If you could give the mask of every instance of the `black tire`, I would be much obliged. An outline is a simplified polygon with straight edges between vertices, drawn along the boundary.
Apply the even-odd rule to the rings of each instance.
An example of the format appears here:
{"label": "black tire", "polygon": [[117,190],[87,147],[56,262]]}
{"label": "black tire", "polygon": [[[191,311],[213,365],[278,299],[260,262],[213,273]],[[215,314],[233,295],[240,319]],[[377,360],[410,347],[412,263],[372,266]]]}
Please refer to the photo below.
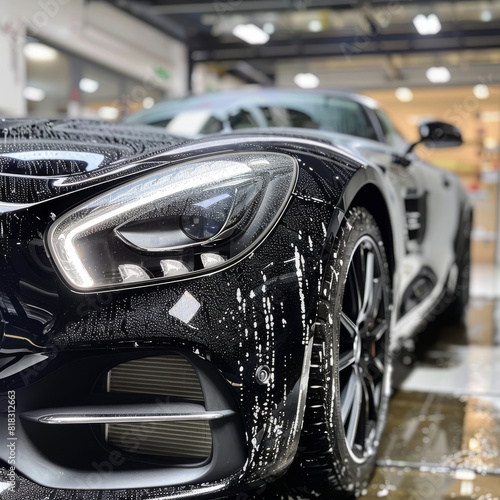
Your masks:
{"label": "black tire", "polygon": [[460,224],[460,243],[458,247],[456,259],[457,273],[456,283],[454,291],[446,296],[446,308],[441,315],[439,319],[448,323],[455,324],[461,323],[465,320],[465,315],[469,301],[470,269],[470,247],[472,223],[472,213],[469,211]]}
{"label": "black tire", "polygon": [[353,208],[348,212],[326,266],[316,324],[314,347],[304,425],[296,466],[300,471],[300,482],[316,487],[327,484],[341,496],[352,496],[365,488],[373,472],[379,440],[385,423],[390,389],[389,351],[390,307],[390,281],[387,260],[380,231],[373,218],[364,208]]}

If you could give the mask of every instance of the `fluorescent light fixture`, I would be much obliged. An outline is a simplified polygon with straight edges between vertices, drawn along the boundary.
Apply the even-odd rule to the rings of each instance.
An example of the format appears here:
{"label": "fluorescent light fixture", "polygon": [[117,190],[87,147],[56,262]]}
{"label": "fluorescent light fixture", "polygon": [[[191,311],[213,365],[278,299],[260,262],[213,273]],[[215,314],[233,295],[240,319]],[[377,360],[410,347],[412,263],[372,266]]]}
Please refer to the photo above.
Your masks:
{"label": "fluorescent light fixture", "polygon": [[480,15],[480,17],[481,21],[485,22],[489,22],[491,21],[493,17],[491,11],[489,10],[483,10]]}
{"label": "fluorescent light fixture", "polygon": [[449,81],[451,77],[449,70],[446,67],[442,66],[440,67],[433,67],[429,68],[426,72],[426,76],[431,83],[445,83]]}
{"label": "fluorescent light fixture", "polygon": [[143,108],[148,109],[152,108],[154,106],[155,102],[154,98],[148,96],[144,98],[142,102]]}
{"label": "fluorescent light fixture", "polygon": [[95,80],[88,78],[82,78],[79,83],[79,87],[83,92],[90,93],[94,93],[98,90],[99,86],[99,82]]}
{"label": "fluorescent light fixture", "polygon": [[401,87],[397,89],[396,88],[395,94],[397,99],[402,102],[411,102],[413,99],[413,93],[410,88],[405,87]]}
{"label": "fluorescent light fixture", "polygon": [[305,89],[310,89],[318,87],[320,82],[318,77],[312,73],[297,73],[294,78],[294,83],[298,86]]}
{"label": "fluorescent light fixture", "polygon": [[24,45],[23,50],[25,57],[34,61],[43,62],[54,61],[57,57],[58,51],[44,44],[36,42],[32,42]]}
{"label": "fluorescent light fixture", "polygon": [[434,35],[440,32],[442,27],[438,17],[434,13],[427,16],[420,14],[413,19],[413,23],[419,34],[424,35]]}
{"label": "fluorescent light fixture", "polygon": [[29,86],[24,88],[23,93],[24,98],[30,101],[39,102],[43,100],[46,96],[46,92],[43,90],[39,88]]}
{"label": "fluorescent light fixture", "polygon": [[320,20],[316,19],[309,21],[308,27],[309,31],[314,32],[318,32],[322,31],[322,24]]}
{"label": "fluorescent light fixture", "polygon": [[474,96],[478,99],[486,99],[490,96],[490,92],[488,86],[485,84],[478,84],[473,87],[473,92]]}
{"label": "fluorescent light fixture", "polygon": [[103,106],[98,109],[98,115],[101,119],[108,120],[113,120],[117,119],[119,115],[119,111],[116,107],[110,106]]}
{"label": "fluorescent light fixture", "polygon": [[269,34],[264,31],[260,28],[254,24],[238,24],[232,31],[233,35],[248,43],[253,45],[257,45],[264,44],[268,42],[270,38]]}
{"label": "fluorescent light fixture", "polygon": [[268,34],[271,35],[275,32],[275,28],[274,24],[270,22],[266,22],[263,26],[263,30]]}

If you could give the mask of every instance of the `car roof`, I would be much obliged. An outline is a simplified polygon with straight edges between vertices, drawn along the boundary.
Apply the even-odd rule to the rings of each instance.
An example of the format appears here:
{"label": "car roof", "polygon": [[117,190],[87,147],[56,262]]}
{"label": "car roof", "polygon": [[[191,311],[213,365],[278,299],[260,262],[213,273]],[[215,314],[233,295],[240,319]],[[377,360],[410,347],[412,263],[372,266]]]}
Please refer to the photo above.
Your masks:
{"label": "car roof", "polygon": [[213,92],[181,99],[159,102],[152,109],[142,110],[127,117],[125,121],[138,122],[147,117],[148,121],[154,121],[155,115],[160,120],[168,116],[172,116],[182,111],[207,109],[216,112],[228,108],[240,106],[246,106],[273,102],[278,105],[280,101],[286,101],[290,99],[298,99],[302,96],[307,95],[325,96],[354,101],[372,109],[378,109],[377,102],[368,97],[348,91],[337,89],[316,89],[312,90],[277,88],[254,88],[220,92]]}

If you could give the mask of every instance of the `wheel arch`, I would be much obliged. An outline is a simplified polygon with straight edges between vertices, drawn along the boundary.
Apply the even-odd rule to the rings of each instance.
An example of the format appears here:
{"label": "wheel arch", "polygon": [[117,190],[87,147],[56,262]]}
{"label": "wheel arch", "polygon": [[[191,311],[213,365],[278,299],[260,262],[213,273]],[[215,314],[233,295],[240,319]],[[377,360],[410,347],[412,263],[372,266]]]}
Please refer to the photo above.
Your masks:
{"label": "wheel arch", "polygon": [[394,279],[394,273],[396,264],[395,259],[395,244],[392,219],[389,210],[389,205],[380,187],[376,184],[375,179],[370,179],[366,174],[361,182],[351,183],[348,185],[343,198],[343,209],[347,212],[351,207],[358,206],[367,209],[374,218],[381,232],[389,266],[389,274],[392,284]]}

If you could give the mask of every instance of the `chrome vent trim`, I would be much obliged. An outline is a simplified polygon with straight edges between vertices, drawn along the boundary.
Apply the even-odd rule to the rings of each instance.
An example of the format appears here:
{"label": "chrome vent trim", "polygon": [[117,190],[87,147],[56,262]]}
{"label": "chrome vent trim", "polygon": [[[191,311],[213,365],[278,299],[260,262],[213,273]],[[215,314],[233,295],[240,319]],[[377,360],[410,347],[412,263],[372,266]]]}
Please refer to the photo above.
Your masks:
{"label": "chrome vent trim", "polygon": [[85,424],[108,423],[131,423],[173,421],[209,421],[224,418],[234,414],[233,410],[206,411],[203,405],[187,403],[167,403],[159,402],[152,404],[98,405],[77,407],[54,408],[41,410],[29,411],[22,414],[23,418],[45,424]]}

